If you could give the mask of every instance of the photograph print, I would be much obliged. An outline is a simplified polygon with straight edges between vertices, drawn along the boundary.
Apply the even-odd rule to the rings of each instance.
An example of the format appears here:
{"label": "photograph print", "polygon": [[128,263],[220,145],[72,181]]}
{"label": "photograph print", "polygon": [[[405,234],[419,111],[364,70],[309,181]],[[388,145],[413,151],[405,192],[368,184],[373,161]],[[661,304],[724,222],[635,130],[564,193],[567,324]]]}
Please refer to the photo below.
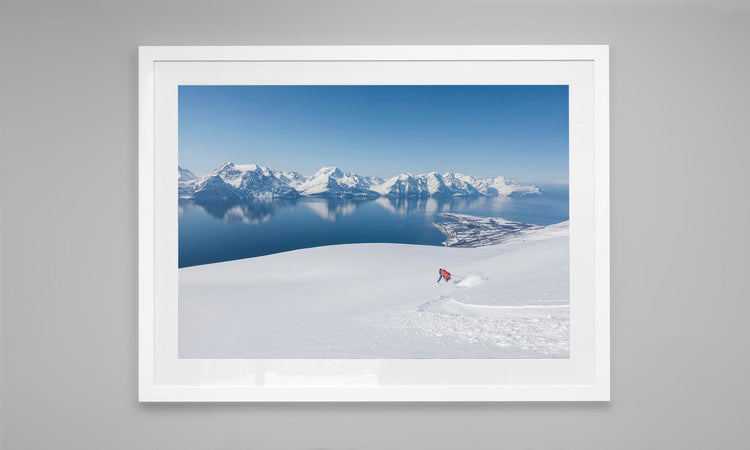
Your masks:
{"label": "photograph print", "polygon": [[437,85],[237,86],[183,85],[178,88],[178,357],[184,359],[557,359],[570,357],[569,178],[569,94],[568,85]]}

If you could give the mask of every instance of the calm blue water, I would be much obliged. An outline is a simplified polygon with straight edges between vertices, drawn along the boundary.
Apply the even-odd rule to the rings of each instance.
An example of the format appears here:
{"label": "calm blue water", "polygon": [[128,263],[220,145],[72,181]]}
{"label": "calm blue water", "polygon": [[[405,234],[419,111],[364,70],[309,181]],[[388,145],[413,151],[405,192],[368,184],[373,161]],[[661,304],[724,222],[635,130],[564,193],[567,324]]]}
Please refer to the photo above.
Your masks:
{"label": "calm blue water", "polygon": [[470,199],[414,199],[394,200],[382,198],[371,200],[320,199],[310,198],[238,205],[197,205],[189,201],[180,201],[179,234],[179,267],[184,267],[252,257],[317,246],[352,243],[402,243],[440,246],[445,239],[444,235],[428,225],[433,222],[444,221],[436,213],[449,212],[489,217],[499,217],[520,222],[546,225],[569,220],[568,187],[546,186],[543,197],[500,198],[496,197],[482,197]]}

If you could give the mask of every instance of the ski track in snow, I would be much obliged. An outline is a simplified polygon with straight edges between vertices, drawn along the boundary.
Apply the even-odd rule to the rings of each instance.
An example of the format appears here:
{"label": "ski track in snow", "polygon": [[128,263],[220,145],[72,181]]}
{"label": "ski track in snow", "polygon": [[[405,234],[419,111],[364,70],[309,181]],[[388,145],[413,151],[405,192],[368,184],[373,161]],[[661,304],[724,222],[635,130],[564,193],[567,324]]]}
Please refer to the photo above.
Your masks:
{"label": "ski track in snow", "polygon": [[381,315],[378,319],[383,326],[403,331],[416,331],[434,343],[435,348],[445,347],[445,353],[439,357],[449,358],[476,357],[463,355],[452,350],[452,344],[468,344],[483,355],[478,357],[505,358],[567,358],[569,354],[569,311],[562,311],[553,315],[545,312],[538,314],[526,309],[525,314],[513,315],[468,315],[444,311],[416,310],[412,308],[405,308]]}
{"label": "ski track in snow", "polygon": [[511,358],[515,357],[564,358],[569,355],[569,307],[567,299],[554,300],[547,304],[508,304],[504,305],[464,303],[454,298],[487,279],[475,274],[453,284],[455,289],[452,293],[440,296],[415,307],[403,307],[373,316],[369,319],[381,327],[420,332],[426,339],[435,341],[436,347],[445,346],[444,341],[456,340],[473,346],[494,357]]}
{"label": "ski track in snow", "polygon": [[[179,269],[179,353],[181,358],[569,358],[570,324],[569,306],[568,225],[564,223],[517,232],[501,244],[472,248],[453,248],[396,244],[350,244],[313,248],[248,259]],[[438,267],[445,267],[455,275],[450,282],[435,283]]]}

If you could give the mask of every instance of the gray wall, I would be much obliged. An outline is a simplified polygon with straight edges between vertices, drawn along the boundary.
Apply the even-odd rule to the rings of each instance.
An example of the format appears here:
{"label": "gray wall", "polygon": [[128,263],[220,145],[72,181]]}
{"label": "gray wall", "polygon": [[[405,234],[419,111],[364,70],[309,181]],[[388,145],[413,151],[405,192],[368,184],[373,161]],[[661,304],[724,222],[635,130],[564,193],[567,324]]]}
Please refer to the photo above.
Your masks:
{"label": "gray wall", "polygon": [[[747,294],[749,241],[748,182],[750,111],[750,9],[744,1],[533,1],[525,4],[482,1],[355,1],[205,2],[21,2],[2,0],[0,7],[2,259],[2,449],[193,449],[556,448],[586,449],[677,448],[748,448],[747,422],[750,298]],[[611,44],[612,317],[612,403],[603,404],[137,404],[137,46],[205,44],[404,44],[421,44]]]}

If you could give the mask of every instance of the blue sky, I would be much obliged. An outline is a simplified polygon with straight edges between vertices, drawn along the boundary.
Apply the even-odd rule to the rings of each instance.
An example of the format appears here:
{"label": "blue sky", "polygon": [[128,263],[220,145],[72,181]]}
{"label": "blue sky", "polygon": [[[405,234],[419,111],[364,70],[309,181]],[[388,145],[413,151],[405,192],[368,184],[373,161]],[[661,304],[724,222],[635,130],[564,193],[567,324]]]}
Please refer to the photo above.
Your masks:
{"label": "blue sky", "polygon": [[335,165],[348,172],[386,177],[405,172],[418,173],[451,171],[480,176],[502,175],[521,181],[541,183],[559,183],[568,181],[568,86],[179,86],[179,165],[202,176],[224,162],[255,163],[277,170],[295,170],[309,176],[322,166]]}

